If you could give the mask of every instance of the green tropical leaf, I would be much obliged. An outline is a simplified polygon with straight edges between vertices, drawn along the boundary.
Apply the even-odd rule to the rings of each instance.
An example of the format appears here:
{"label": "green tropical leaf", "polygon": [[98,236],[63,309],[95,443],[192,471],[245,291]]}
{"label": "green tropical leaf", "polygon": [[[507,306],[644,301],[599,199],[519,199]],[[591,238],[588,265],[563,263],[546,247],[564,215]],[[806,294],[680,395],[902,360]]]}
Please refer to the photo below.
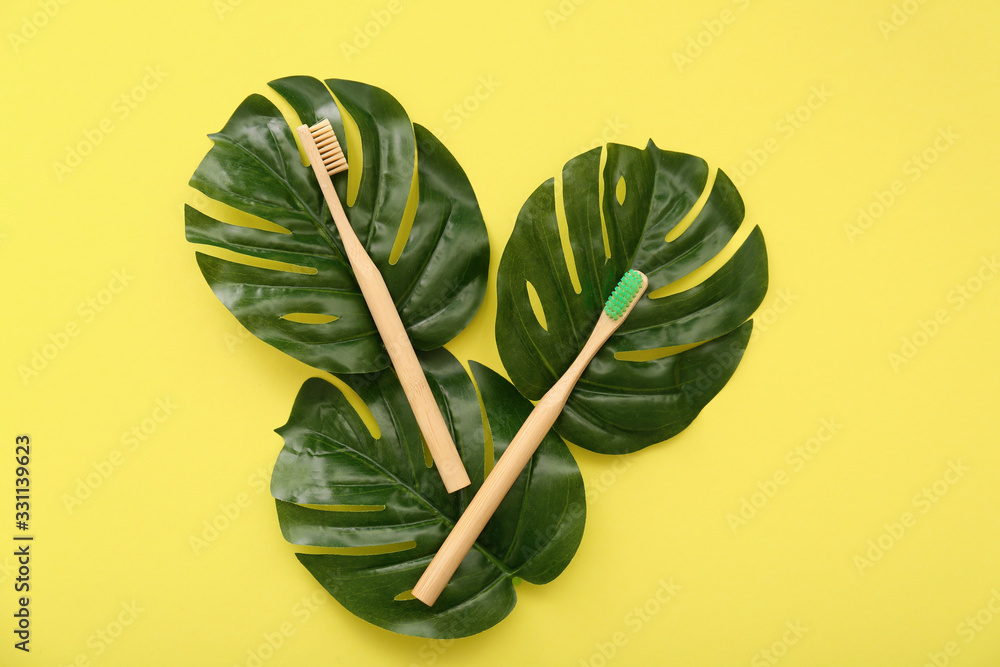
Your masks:
{"label": "green tropical leaf", "polygon": [[[189,183],[212,199],[278,226],[277,230],[226,223],[188,206],[186,210],[186,236],[190,242],[221,248],[248,257],[249,264],[197,252],[198,263],[213,291],[245,327],[263,340],[314,367],[333,372],[369,372],[388,367],[389,360],[342,249],[342,245],[311,168],[303,166],[294,132],[272,101],[253,94],[242,103],[220,132],[210,135],[214,143]],[[458,334],[473,317],[484,297],[489,261],[489,246],[485,224],[468,178],[453,157],[427,129],[411,123],[401,105],[385,91],[361,83],[337,80],[321,81],[302,76],[279,79],[269,85],[285,99],[305,124],[329,118],[347,152],[342,114],[330,90],[355,123],[360,134],[362,156],[347,155],[352,172],[362,170],[356,201],[347,202],[347,172],[332,177],[353,228],[382,274],[415,348],[425,350],[438,348]],[[400,254],[397,239],[412,214],[412,224]],[[417,188],[416,208],[406,207],[412,184]]]}
{"label": "green tropical leaf", "polygon": [[427,466],[419,431],[396,376],[390,370],[370,375],[346,375],[339,378],[358,394],[371,411],[381,433],[376,440],[340,389],[317,377],[303,384],[287,424],[278,430],[286,442],[274,467],[271,489],[276,500],[279,522],[285,538],[294,544],[334,548],[336,553],[299,553],[297,558],[346,609],[371,623],[399,633],[434,638],[462,637],[483,631],[506,617],[515,606],[514,576],[539,585],[555,578],[571,560],[581,540],[586,515],[583,479],[572,456],[561,439],[549,433],[434,606],[406,597],[483,481],[486,444],[476,385],[482,400],[496,461],[533,408],[510,383],[488,368],[472,362],[475,386],[460,364],[444,349],[421,355],[424,368],[473,484],[454,494],[448,494],[436,472]]}
{"label": "green tropical leaf", "polygon": [[[693,207],[707,186],[709,171],[705,161],[695,156],[659,150],[651,141],[645,150],[609,143],[602,173],[600,148],[579,155],[563,166],[562,201],[579,291],[574,286],[559,231],[553,178],[536,188],[522,208],[499,264],[496,338],[502,362],[517,389],[529,399],[539,399],[567,369],[584,344],[617,280],[629,269],[637,269],[649,275],[649,295],[691,273],[717,255],[733,237],[744,218],[744,204],[731,180],[720,169],[702,209],[676,239],[669,235]],[[756,226],[732,257],[712,275],[694,287],[663,298],[643,298],[626,321],[587,367],[554,428],[566,440],[597,452],[625,454],[667,439],[684,430],[733,375],[748,342],[753,322],[748,320],[767,290],[767,258],[762,234]],[[698,344],[678,353],[642,360],[626,353]],[[530,289],[536,293],[544,315],[539,319],[532,308]]]}

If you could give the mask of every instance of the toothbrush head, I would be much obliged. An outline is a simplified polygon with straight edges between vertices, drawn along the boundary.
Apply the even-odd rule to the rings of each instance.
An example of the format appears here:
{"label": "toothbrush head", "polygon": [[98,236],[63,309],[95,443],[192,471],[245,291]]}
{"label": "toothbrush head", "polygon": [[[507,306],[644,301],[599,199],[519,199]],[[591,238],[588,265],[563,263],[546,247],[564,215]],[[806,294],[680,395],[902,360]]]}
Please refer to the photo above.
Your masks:
{"label": "toothbrush head", "polygon": [[603,307],[605,312],[612,320],[617,320],[627,315],[631,310],[638,298],[645,289],[648,283],[646,276],[639,271],[633,269],[625,273]]}
{"label": "toothbrush head", "polygon": [[342,149],[329,120],[325,119],[310,127],[309,131],[322,159],[325,168],[329,175],[333,175],[349,168]]}

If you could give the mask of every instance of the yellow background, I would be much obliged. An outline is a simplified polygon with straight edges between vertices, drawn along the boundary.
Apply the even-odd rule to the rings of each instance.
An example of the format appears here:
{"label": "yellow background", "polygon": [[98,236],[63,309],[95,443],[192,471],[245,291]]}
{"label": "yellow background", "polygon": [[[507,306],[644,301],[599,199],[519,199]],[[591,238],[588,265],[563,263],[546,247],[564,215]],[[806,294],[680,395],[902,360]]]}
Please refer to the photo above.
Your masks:
{"label": "yellow background", "polygon": [[[9,0],[0,8],[2,88],[0,262],[4,308],[0,505],[7,525],[0,567],[0,665],[247,665],[275,633],[285,635],[264,665],[925,665],[997,665],[1000,657],[1000,547],[1000,467],[996,420],[1000,284],[992,264],[1000,250],[996,177],[1000,5],[994,2],[728,0],[688,3],[586,1],[436,2],[425,0],[286,3],[246,0],[157,3]],[[582,546],[565,573],[548,586],[520,585],[518,606],[504,622],[479,636],[450,643],[398,636],[358,620],[321,591],[281,537],[265,483],[282,440],[271,430],[284,423],[299,385],[316,372],[246,334],[206,286],[183,235],[182,204],[197,201],[186,182],[236,105],[271,79],[296,74],[353,79],[383,87],[420,123],[438,132],[470,177],[491,233],[492,254],[489,294],[473,325],[448,346],[457,356],[501,368],[493,339],[496,266],[518,210],[531,191],[580,151],[608,140],[695,153],[733,176],[768,245],[771,281],[748,352],[732,381],[685,433],[620,462],[573,448],[592,497]],[[32,652],[13,650],[13,447],[22,432],[32,437]],[[239,500],[241,513],[198,553],[189,540]],[[69,327],[75,332],[36,376],[18,371]],[[101,140],[68,174],[55,167],[107,119]],[[66,503],[88,477],[97,486],[79,504]],[[133,449],[121,440],[134,426],[151,432]],[[744,526],[734,522],[744,500],[760,505]],[[856,235],[859,207],[877,215]],[[815,454],[800,467],[794,451],[811,445]],[[667,602],[660,581],[680,588]]]}

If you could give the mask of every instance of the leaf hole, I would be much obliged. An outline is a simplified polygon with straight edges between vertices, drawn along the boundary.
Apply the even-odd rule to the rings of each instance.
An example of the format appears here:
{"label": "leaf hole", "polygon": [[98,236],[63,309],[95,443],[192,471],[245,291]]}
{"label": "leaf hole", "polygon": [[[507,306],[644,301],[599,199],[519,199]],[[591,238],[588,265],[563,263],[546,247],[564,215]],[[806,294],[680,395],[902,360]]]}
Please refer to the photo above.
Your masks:
{"label": "leaf hole", "polygon": [[359,191],[364,168],[361,133],[357,123],[340,102],[331,89],[331,94],[340,111],[344,129],[347,152],[350,158],[347,174],[348,181],[347,188],[346,206],[350,207],[355,204]]}
{"label": "leaf hole", "polygon": [[299,553],[316,554],[322,555],[327,554],[349,556],[365,556],[389,554],[408,550],[416,547],[416,542],[412,540],[411,541],[396,543],[355,547],[329,547],[302,545],[298,545]]}
{"label": "leaf hole", "polygon": [[664,241],[669,243],[677,239],[686,231],[701,212],[705,205],[712,191],[717,174],[717,168],[712,168],[708,176],[704,189],[688,212],[666,235]]}
{"label": "leaf hole", "polygon": [[615,359],[623,361],[636,362],[652,361],[674,355],[703,344],[703,341],[689,344],[661,347],[642,350],[624,351],[616,352],[614,355]]}
{"label": "leaf hole", "polygon": [[555,211],[561,246],[570,280],[576,294],[580,294],[582,289],[571,244],[565,210],[563,195],[563,182],[561,171],[554,180]]}
{"label": "leaf hole", "polygon": [[598,208],[600,217],[602,234],[606,260],[611,259],[611,253],[610,244],[606,221],[604,215],[604,197],[605,193],[604,174],[607,161],[607,145],[605,144],[601,150],[598,173],[598,184],[599,204]]}
{"label": "leaf hole", "polygon": [[306,324],[324,324],[332,322],[340,318],[336,316],[318,313],[289,313],[282,316],[281,319],[297,323]]}
{"label": "leaf hole", "polygon": [[410,236],[419,200],[419,183],[417,163],[418,157],[415,146],[414,166],[409,194],[389,258],[390,265],[395,265],[404,249]]}
{"label": "leaf hole", "polygon": [[494,446],[491,428],[480,390],[476,381],[474,372],[469,374],[472,379],[476,392],[479,404],[483,428],[485,448],[484,449],[484,480],[490,473],[494,465]]}
{"label": "leaf hole", "polygon": [[200,212],[226,224],[287,235],[292,234],[290,230],[282,226],[205,196],[205,195],[191,187],[193,193],[188,204]]}
{"label": "leaf hole", "polygon": [[198,244],[199,252],[220,259],[248,266],[283,272],[311,275],[316,275],[319,271],[314,267],[310,267],[272,260],[254,257],[223,248]]}
{"label": "leaf hole", "polygon": [[350,387],[340,379],[334,375],[323,378],[338,388],[354,409],[367,427],[373,439],[378,440],[381,438],[381,433],[380,428],[373,414],[368,406],[362,398]]}
{"label": "leaf hole", "polygon": [[423,451],[425,466],[430,469],[434,463],[432,455],[422,433],[421,434],[421,442]]}
{"label": "leaf hole", "polygon": [[397,595],[393,599],[396,601],[405,601],[416,600],[415,596],[412,593],[412,589],[403,592]]}
{"label": "leaf hole", "polygon": [[623,206],[625,200],[626,194],[626,184],[624,176],[620,176],[618,182],[616,186],[616,199],[619,205],[619,206]]}
{"label": "leaf hole", "polygon": [[547,322],[541,302],[536,290],[530,281],[526,281],[526,285],[529,302],[536,318],[540,326],[547,331]]}
{"label": "leaf hole", "polygon": [[288,126],[294,139],[295,145],[299,153],[301,164],[306,167],[308,164],[307,156],[295,129],[304,123],[289,102],[272,88],[268,87],[259,93],[266,98],[276,107]]}
{"label": "leaf hole", "polygon": [[385,505],[331,505],[309,504],[298,504],[302,507],[317,510],[335,512],[370,512],[381,511],[385,509]]}

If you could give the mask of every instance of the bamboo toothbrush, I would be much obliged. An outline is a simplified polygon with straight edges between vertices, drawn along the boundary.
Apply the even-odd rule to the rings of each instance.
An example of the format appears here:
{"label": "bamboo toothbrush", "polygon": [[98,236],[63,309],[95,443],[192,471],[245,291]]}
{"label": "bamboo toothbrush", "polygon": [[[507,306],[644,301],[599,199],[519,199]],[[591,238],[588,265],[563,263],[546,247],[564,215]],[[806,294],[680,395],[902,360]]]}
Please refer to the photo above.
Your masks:
{"label": "bamboo toothbrush", "polygon": [[470,480],[429,386],[383,278],[355,234],[332,183],[331,176],[348,169],[348,164],[329,120],[325,119],[311,127],[302,124],[297,131],[330,210],[356,278],[436,466],[447,490],[452,492],[470,485]]}
{"label": "bamboo toothbrush", "polygon": [[573,388],[590,361],[607,340],[622,324],[648,286],[647,277],[639,271],[630,270],[622,278],[609,298],[590,337],[574,362],[550,390],[542,397],[521,427],[413,589],[412,595],[429,606],[433,605],[533,454],[560,414]]}

